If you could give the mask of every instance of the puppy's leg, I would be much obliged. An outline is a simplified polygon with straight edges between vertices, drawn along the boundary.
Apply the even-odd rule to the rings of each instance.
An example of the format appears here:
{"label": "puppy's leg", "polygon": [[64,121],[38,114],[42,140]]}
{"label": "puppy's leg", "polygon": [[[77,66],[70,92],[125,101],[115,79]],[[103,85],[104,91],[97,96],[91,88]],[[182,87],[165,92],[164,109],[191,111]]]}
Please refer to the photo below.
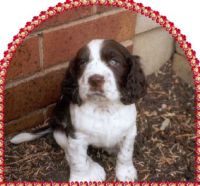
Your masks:
{"label": "puppy's leg", "polygon": [[88,144],[85,139],[79,136],[78,138],[73,138],[69,137],[68,139],[69,143],[68,150],[67,158],[70,166],[70,181],[101,181],[105,180],[105,172],[103,168],[97,163],[92,160],[87,154]]}
{"label": "puppy's leg", "polygon": [[137,178],[137,172],[133,164],[132,160],[134,147],[134,143],[136,134],[136,126],[134,125],[132,129],[128,131],[127,135],[124,138],[121,142],[120,144],[120,148],[119,152],[117,156],[116,171],[116,176],[118,180],[123,181],[135,181]]}
{"label": "puppy's leg", "polygon": [[66,134],[60,131],[54,132],[54,137],[59,145],[64,149],[66,158],[69,164],[70,168],[70,177],[69,181],[104,181],[105,179],[105,172],[103,168],[97,163],[92,160],[87,154],[88,145],[85,139],[83,138],[75,138],[69,137],[67,138]]}

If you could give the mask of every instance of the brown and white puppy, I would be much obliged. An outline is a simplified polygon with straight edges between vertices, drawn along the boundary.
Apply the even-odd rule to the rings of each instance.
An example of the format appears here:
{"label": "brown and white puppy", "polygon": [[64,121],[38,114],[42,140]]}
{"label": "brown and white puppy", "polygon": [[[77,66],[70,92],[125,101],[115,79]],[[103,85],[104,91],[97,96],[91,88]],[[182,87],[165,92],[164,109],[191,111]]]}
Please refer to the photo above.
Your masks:
{"label": "brown and white puppy", "polygon": [[131,55],[127,49],[117,42],[113,40],[109,40],[97,39],[90,42],[79,50],[75,58],[71,61],[67,70],[65,78],[63,82],[61,96],[56,105],[51,118],[49,120],[49,127],[33,133],[20,133],[11,140],[12,143],[19,143],[32,140],[52,131],[56,141],[61,147],[65,151],[66,157],[70,167],[70,181],[102,181],[106,179],[106,175],[102,166],[95,162],[88,156],[87,151],[89,145],[111,149],[117,148],[116,176],[119,181],[133,181],[137,179],[137,172],[132,162],[133,154],[134,140],[137,133],[136,124],[136,113],[135,101],[144,96],[146,92],[146,84],[145,77],[141,68],[138,56]]}

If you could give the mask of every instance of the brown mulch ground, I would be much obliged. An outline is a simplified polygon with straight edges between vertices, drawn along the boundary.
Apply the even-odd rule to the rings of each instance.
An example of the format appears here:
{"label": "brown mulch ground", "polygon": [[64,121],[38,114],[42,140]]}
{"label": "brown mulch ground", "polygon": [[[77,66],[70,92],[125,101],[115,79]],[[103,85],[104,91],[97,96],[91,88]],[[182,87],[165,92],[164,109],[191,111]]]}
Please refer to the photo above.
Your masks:
{"label": "brown mulch ground", "polygon": [[[195,181],[195,122],[194,89],[183,82],[172,72],[171,62],[168,62],[155,74],[148,77],[149,86],[147,95],[137,104],[138,112],[138,134],[136,140],[133,160],[138,172],[138,181]],[[69,171],[63,152],[53,139],[51,134],[40,139],[18,145],[13,145],[9,143],[9,136],[5,143],[5,161],[6,165],[5,170],[5,181],[68,181]],[[115,170],[115,158],[109,155],[101,149],[90,148],[89,153],[94,159],[104,166],[107,173],[107,181],[116,181],[114,170]]]}

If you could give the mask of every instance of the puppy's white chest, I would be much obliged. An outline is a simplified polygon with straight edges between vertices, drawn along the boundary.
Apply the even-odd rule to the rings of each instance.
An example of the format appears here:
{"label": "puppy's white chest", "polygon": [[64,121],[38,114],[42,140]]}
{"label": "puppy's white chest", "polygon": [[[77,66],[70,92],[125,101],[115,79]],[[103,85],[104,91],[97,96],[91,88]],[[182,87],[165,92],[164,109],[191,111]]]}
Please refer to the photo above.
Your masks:
{"label": "puppy's white chest", "polygon": [[136,109],[134,104],[126,106],[121,104],[99,105],[92,103],[86,103],[80,107],[76,105],[71,105],[70,109],[72,122],[76,132],[85,135],[88,141],[88,143],[99,147],[108,147],[115,146],[126,134],[129,129],[135,124],[136,116]]}

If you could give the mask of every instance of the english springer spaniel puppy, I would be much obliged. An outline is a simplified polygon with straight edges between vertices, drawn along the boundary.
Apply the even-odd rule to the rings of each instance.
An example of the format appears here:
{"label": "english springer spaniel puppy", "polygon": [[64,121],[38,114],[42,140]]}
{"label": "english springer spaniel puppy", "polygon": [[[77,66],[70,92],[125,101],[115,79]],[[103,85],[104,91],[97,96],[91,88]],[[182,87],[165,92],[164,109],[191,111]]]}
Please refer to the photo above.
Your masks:
{"label": "english springer spaniel puppy", "polygon": [[59,146],[63,149],[70,168],[70,181],[102,181],[106,179],[106,176],[104,168],[88,156],[87,151],[89,145],[104,148],[108,150],[117,149],[116,176],[119,181],[133,181],[137,179],[137,172],[132,162],[134,146],[134,141],[137,133],[136,122],[136,117],[137,113],[135,103],[137,100],[145,95],[147,87],[144,74],[140,66],[139,56],[131,55],[125,47],[113,40],[96,39],[90,42],[79,50],[75,58],[71,61],[67,70],[65,78],[62,85],[61,95],[53,111],[52,116],[48,121],[48,126],[32,133],[21,133],[12,138],[11,142],[17,144],[25,141],[29,141],[38,138],[47,133],[52,132],[55,139]]}

